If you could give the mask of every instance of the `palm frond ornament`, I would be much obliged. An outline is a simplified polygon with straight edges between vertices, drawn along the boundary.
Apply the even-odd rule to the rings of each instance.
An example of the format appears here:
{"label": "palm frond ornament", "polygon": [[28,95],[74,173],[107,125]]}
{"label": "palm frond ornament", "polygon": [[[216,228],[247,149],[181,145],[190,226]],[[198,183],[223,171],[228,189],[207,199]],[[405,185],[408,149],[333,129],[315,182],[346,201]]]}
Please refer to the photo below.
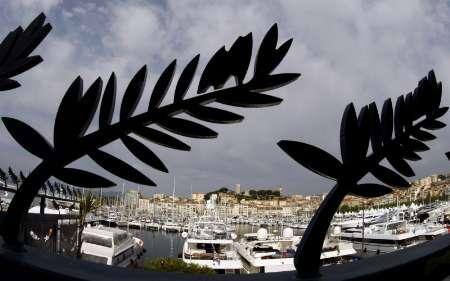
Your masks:
{"label": "palm frond ornament", "polygon": [[[278,143],[281,149],[301,165],[322,176],[335,180],[336,184],[326,197],[316,212],[303,236],[295,256],[295,266],[301,277],[308,277],[318,275],[322,246],[329,226],[333,217],[344,197],[348,194],[369,198],[381,196],[392,192],[394,188],[404,189],[409,187],[409,182],[402,176],[409,177],[415,176],[413,170],[406,160],[417,161],[422,158],[416,153],[425,151],[430,148],[424,143],[436,138],[430,131],[441,129],[447,125],[438,120],[448,111],[448,107],[441,107],[442,84],[437,82],[433,71],[430,71],[427,77],[423,78],[413,92],[398,97],[394,108],[391,99],[387,99],[384,103],[381,112],[381,118],[375,102],[363,107],[357,116],[353,103],[347,106],[343,114],[340,131],[341,161],[322,149],[302,142],[283,140]],[[358,183],[369,172],[382,183]],[[379,163],[384,159],[388,160],[393,169],[384,166]],[[368,156],[369,145],[371,145],[372,151]]]}
{"label": "palm frond ornament", "polygon": [[18,27],[7,35],[0,44],[0,91],[5,91],[14,89],[20,87],[20,83],[12,78],[32,68],[42,62],[42,58],[38,55],[29,56],[33,51],[42,41],[48,34],[52,28],[50,24],[45,22],[46,17],[42,12],[24,29],[20,26]]}
{"label": "palm frond ornament", "polygon": [[[103,177],[87,171],[65,167],[83,156],[88,156],[102,168],[119,177],[142,185],[155,186],[154,182],[131,165],[100,149],[106,145],[118,139],[138,159],[157,170],[167,172],[166,166],[149,147],[130,135],[135,134],[152,143],[179,150],[190,151],[190,146],[163,131],[167,131],[183,136],[194,138],[215,138],[218,134],[211,129],[196,122],[174,116],[180,113],[187,113],[195,119],[213,123],[236,123],[242,121],[244,117],[229,111],[206,105],[213,102],[239,107],[264,107],[278,105],[283,99],[263,93],[286,85],[296,80],[300,74],[294,73],[271,74],[286,55],[292,42],[292,38],[277,47],[278,35],[276,23],[270,29],[263,39],[257,53],[253,75],[245,82],[251,58],[253,41],[251,33],[237,39],[228,51],[224,46],[214,54],[201,74],[196,97],[185,98],[195,75],[199,61],[199,55],[195,56],[183,69],[175,86],[173,102],[163,106],[161,105],[172,83],[176,67],[175,60],[162,72],[153,89],[147,109],[144,113],[133,115],[144,91],[147,75],[147,67],[143,66],[134,76],[128,84],[121,103],[118,123],[111,123],[115,111],[116,87],[116,75],[112,73],[103,89],[103,79],[99,78],[83,93],[83,81],[81,77],[76,78],[65,93],[56,115],[53,144],[49,143],[41,134],[25,123],[13,118],[2,118],[4,124],[11,135],[19,144],[42,161],[29,175],[12,201],[2,227],[2,234],[5,240],[11,244],[16,243],[20,228],[20,223],[38,190],[52,176],[71,185],[89,188],[101,188],[114,186],[113,182]],[[98,130],[86,135],[86,133],[99,106]],[[234,86],[223,87],[231,76],[235,81]],[[156,125],[154,129],[148,126]]]}

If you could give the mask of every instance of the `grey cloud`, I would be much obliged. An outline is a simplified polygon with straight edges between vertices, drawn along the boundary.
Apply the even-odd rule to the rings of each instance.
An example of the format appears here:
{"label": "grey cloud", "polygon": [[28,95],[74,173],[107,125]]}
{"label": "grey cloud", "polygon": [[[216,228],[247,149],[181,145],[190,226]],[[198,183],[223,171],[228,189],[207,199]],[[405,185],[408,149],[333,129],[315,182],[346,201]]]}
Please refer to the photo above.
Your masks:
{"label": "grey cloud", "polygon": [[[24,24],[40,9],[47,11],[55,30],[38,51],[46,61],[22,77],[23,87],[13,94],[1,96],[0,110],[4,116],[14,116],[31,124],[51,138],[53,122],[58,103],[71,81],[79,74],[85,79],[85,87],[100,75],[105,82],[112,70],[119,76],[118,88],[122,93],[132,75],[145,63],[151,69],[145,97],[139,110],[143,109],[159,72],[174,58],[179,58],[179,67],[183,66],[197,53],[201,53],[200,71],[204,67],[209,57],[223,45],[230,46],[238,36],[253,32],[256,50],[263,35],[274,22],[279,22],[280,40],[294,37],[294,43],[289,54],[277,70],[303,73],[298,82],[273,92],[285,100],[277,107],[262,109],[234,109],[246,117],[243,123],[236,125],[210,125],[220,133],[217,140],[196,140],[181,138],[192,146],[192,152],[184,153],[150,145],[170,169],[170,175],[152,170],[136,160],[119,144],[110,145],[107,149],[151,176],[159,185],[154,191],[171,192],[172,177],[176,176],[178,193],[187,194],[191,183],[195,191],[205,191],[218,186],[240,183],[244,186],[283,186],[288,193],[312,193],[329,191],[332,184],[297,165],[275,145],[279,139],[297,139],[318,145],[339,156],[339,125],[342,112],[346,104],[353,101],[358,108],[373,101],[380,104],[384,99],[406,93],[414,88],[418,80],[433,67],[444,86],[444,104],[450,103],[447,87],[450,82],[450,10],[447,1],[426,2],[405,0],[401,1],[279,1],[171,1],[160,3],[140,1],[94,1],[91,5],[83,7],[68,1],[49,6],[35,6],[25,13],[23,5],[3,4],[10,14],[0,28],[3,33],[18,24]],[[446,129],[438,133],[439,141],[432,143],[432,150],[423,154],[424,160],[415,166],[418,176],[449,170],[443,154],[450,146],[450,131]],[[2,125],[0,129],[0,144],[3,149],[0,166],[13,165],[29,171],[37,161],[16,145]],[[73,165],[108,175],[88,159],[82,159]]]}

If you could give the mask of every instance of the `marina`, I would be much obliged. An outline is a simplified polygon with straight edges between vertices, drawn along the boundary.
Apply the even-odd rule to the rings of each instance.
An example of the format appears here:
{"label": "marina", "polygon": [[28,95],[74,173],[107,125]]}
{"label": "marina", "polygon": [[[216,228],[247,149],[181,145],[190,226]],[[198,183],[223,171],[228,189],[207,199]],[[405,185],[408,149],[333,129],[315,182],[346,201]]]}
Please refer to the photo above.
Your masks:
{"label": "marina", "polygon": [[[261,218],[245,219],[241,218],[227,219],[211,216],[203,216],[189,220],[174,221],[170,219],[164,222],[156,219],[140,219],[149,222],[136,223],[138,219],[132,220],[125,229],[143,241],[146,251],[142,257],[150,259],[165,257],[178,258],[187,263],[193,263],[214,269],[217,273],[242,274],[291,271],[295,270],[293,259],[298,244],[306,227],[304,223],[293,223],[291,219],[265,220]],[[429,205],[392,208],[384,210],[367,210],[368,217],[360,217],[360,213],[337,214],[331,226],[321,254],[321,262],[323,266],[355,261],[371,254],[377,255],[404,249],[448,234],[450,228],[448,219],[450,207],[447,201]],[[208,201],[210,214],[215,211],[214,204]],[[429,214],[426,219],[420,220],[425,212]],[[109,220],[98,220],[103,223]]]}

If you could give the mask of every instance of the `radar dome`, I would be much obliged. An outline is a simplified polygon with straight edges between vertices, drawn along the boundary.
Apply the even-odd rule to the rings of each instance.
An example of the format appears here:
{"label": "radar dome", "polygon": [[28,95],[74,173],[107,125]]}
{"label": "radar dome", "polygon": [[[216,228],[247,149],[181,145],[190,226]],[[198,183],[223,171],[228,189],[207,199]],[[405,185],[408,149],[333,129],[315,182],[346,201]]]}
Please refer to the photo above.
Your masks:
{"label": "radar dome", "polygon": [[266,240],[268,236],[268,232],[267,229],[264,228],[260,228],[257,232],[257,239],[260,240]]}
{"label": "radar dome", "polygon": [[333,229],[333,234],[336,235],[340,234],[341,232],[341,226],[335,226]]}
{"label": "radar dome", "polygon": [[289,227],[283,229],[283,233],[282,234],[284,238],[292,238],[294,235],[293,229]]}

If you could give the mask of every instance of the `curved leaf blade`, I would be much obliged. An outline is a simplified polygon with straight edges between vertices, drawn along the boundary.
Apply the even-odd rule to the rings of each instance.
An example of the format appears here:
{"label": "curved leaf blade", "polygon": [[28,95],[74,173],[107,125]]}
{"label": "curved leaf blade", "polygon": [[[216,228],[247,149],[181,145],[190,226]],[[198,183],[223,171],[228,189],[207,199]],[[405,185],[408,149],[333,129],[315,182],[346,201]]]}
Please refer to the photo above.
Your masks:
{"label": "curved leaf blade", "polygon": [[400,158],[398,155],[394,154],[395,155],[389,155],[386,157],[388,161],[392,166],[392,167],[400,173],[407,177],[411,177],[415,175],[414,171],[412,169],[408,163],[400,156]]}
{"label": "curved leaf blade", "polygon": [[395,108],[394,117],[394,130],[396,138],[400,138],[402,135],[404,131],[403,129],[406,122],[405,109],[405,101],[403,96],[399,96],[397,99]]}
{"label": "curved leaf blade", "polygon": [[100,150],[98,150],[88,153],[89,157],[100,166],[111,173],[126,180],[128,180],[140,184],[151,186],[156,186],[156,184],[139,171],[130,165],[123,161],[107,153]]}
{"label": "curved leaf blade", "polygon": [[423,127],[423,128],[431,130],[436,130],[444,128],[446,125],[446,124],[440,121],[435,120],[431,119],[426,119],[428,120],[424,120]]}
{"label": "curved leaf blade", "polygon": [[175,89],[174,100],[175,102],[179,102],[183,100],[193,80],[198,64],[200,56],[201,55],[196,55],[186,66],[181,74],[179,78]]}
{"label": "curved leaf blade", "polygon": [[39,56],[31,56],[15,61],[9,65],[7,69],[1,69],[0,72],[0,76],[5,77],[12,77],[22,73],[32,68],[42,62],[44,60]]}
{"label": "curved leaf blade", "polygon": [[150,99],[148,110],[149,112],[152,109],[158,108],[166,95],[173,78],[176,67],[176,59],[169,64],[169,65],[162,73],[155,85],[151,96]]}
{"label": "curved leaf blade", "polygon": [[98,106],[100,99],[102,90],[103,82],[99,76],[95,81],[88,89],[84,95],[82,96],[77,108],[76,116],[78,123],[76,127],[72,129],[76,131],[76,135],[80,136],[84,135],[92,121]]}
{"label": "curved leaf blade", "polygon": [[265,107],[279,105],[283,100],[280,98],[264,94],[245,91],[236,91],[238,92],[225,96],[219,97],[216,101],[223,104],[240,107],[256,108],[260,108]]}
{"label": "curved leaf blade", "polygon": [[120,110],[120,120],[125,120],[129,118],[134,112],[139,102],[145,87],[146,80],[147,74],[147,68],[145,64],[135,75],[130,82],[124,94]]}
{"label": "curved leaf blade", "polygon": [[445,153],[445,154],[448,160],[450,161],[450,151],[448,152]]}
{"label": "curved leaf blade", "polygon": [[418,161],[422,159],[418,154],[411,150],[404,147],[401,147],[401,154],[404,159],[412,161]]}
{"label": "curved leaf blade", "polygon": [[382,142],[381,123],[376,104],[373,102],[369,105],[370,129],[370,137],[372,149],[372,151],[376,153],[382,150]]}
{"label": "curved leaf blade", "polygon": [[276,48],[278,39],[278,31],[277,24],[274,24],[269,30],[266,34],[262,41],[259,49],[257,55],[255,63],[255,77],[259,77],[264,76],[271,73],[279,64],[283,59],[287,53],[292,43],[293,39],[290,39],[283,43],[278,49]]}
{"label": "curved leaf blade", "polygon": [[353,188],[351,192],[352,194],[360,197],[371,198],[379,197],[388,194],[392,192],[392,191],[393,190],[388,187],[382,185],[376,184],[360,184]]}
{"label": "curved leaf blade", "polygon": [[379,180],[385,184],[394,187],[406,188],[410,186],[409,182],[407,181],[401,176],[392,170],[380,165],[378,165],[369,171]]}
{"label": "curved leaf blade", "polygon": [[11,90],[17,88],[21,86],[21,84],[15,80],[4,78],[0,78],[0,91],[6,91]]}
{"label": "curved leaf blade", "polygon": [[206,92],[211,85],[215,89],[222,88],[226,81],[231,76],[229,68],[229,63],[227,59],[228,54],[224,45],[211,57],[201,75],[197,91],[198,95],[199,94]]}
{"label": "curved leaf blade", "polygon": [[449,109],[449,107],[444,107],[440,108],[434,111],[433,115],[432,115],[434,119],[436,119],[440,118],[444,115],[446,114]]}
{"label": "curved leaf blade", "polygon": [[429,147],[422,142],[415,139],[410,139],[412,138],[405,140],[403,145],[410,150],[416,152],[420,152],[429,150]]}
{"label": "curved leaf blade", "polygon": [[87,171],[71,168],[63,168],[56,172],[54,176],[62,181],[72,185],[87,188],[105,188],[115,186],[116,184],[105,178]]}
{"label": "curved leaf blade", "polygon": [[428,141],[436,139],[436,136],[426,131],[422,130],[415,130],[411,132],[411,135],[417,139],[421,141]]}
{"label": "curved leaf blade", "polygon": [[129,136],[125,136],[121,138],[123,143],[132,154],[137,158],[148,165],[154,168],[163,172],[168,172],[168,170],[162,161],[148,148],[137,140]]}
{"label": "curved leaf blade", "polygon": [[340,141],[341,155],[344,165],[350,168],[358,162],[359,158],[359,154],[358,125],[358,121],[353,103],[350,103],[345,109],[343,115],[341,123],[340,134]]}
{"label": "curved leaf blade", "polygon": [[110,125],[113,117],[115,106],[117,86],[117,81],[115,73],[113,72],[108,80],[107,84],[105,88],[104,93],[101,104],[99,116],[99,127],[104,128]]}
{"label": "curved leaf blade", "polygon": [[7,36],[3,39],[0,45],[0,65],[4,64],[7,59],[8,59],[9,55],[11,52],[16,41],[22,33],[23,29],[19,26],[13,31],[9,32]]}
{"label": "curved leaf blade", "polygon": [[386,144],[388,142],[392,139],[393,127],[393,110],[392,103],[391,99],[388,99],[384,102],[381,115],[381,130],[383,142]]}
{"label": "curved leaf blade", "polygon": [[248,85],[251,90],[255,92],[261,92],[273,90],[282,87],[291,83],[298,79],[301,75],[302,74],[296,73],[283,73],[281,74],[277,74],[266,76],[260,79],[254,79],[250,81]]}
{"label": "curved leaf blade", "polygon": [[72,83],[69,87],[64,96],[62,100],[58,109],[55,121],[54,130],[54,143],[55,147],[58,147],[66,145],[72,142],[76,138],[78,137],[74,131],[73,128],[77,127],[78,124],[76,108],[81,98],[83,89],[83,81],[79,75]]}
{"label": "curved leaf blade", "polygon": [[197,106],[192,106],[187,109],[186,113],[198,119],[209,122],[226,124],[235,123],[241,122],[244,118],[243,116],[230,112],[220,109],[206,106],[196,105]]}
{"label": "curved leaf blade", "polygon": [[42,159],[47,158],[51,156],[53,152],[53,148],[49,142],[39,133],[31,127],[23,122],[16,119],[6,117],[2,117],[3,122],[8,131],[11,135],[21,146],[34,155]]}
{"label": "curved leaf blade", "polygon": [[190,146],[167,134],[152,128],[145,127],[141,127],[136,129],[132,131],[141,137],[151,142],[170,148],[185,151],[190,151]]}
{"label": "curved leaf blade", "polygon": [[187,120],[179,118],[171,117],[164,120],[159,121],[157,124],[162,127],[174,133],[184,136],[194,138],[216,138],[218,134],[214,131],[200,124]]}
{"label": "curved leaf blade", "polygon": [[368,151],[370,140],[370,121],[369,110],[368,106],[365,106],[361,108],[361,109],[357,119],[358,125],[358,131],[359,153],[359,159],[363,160],[366,156]]}
{"label": "curved leaf blade", "polygon": [[277,145],[287,154],[293,159],[306,168],[324,177],[336,180],[343,176],[343,167],[342,163],[333,156],[327,152],[317,147],[305,143],[294,141],[290,141],[284,140],[278,142]]}
{"label": "curved leaf blade", "polygon": [[228,53],[228,56],[231,61],[231,69],[230,74],[234,76],[236,80],[236,84],[238,85],[242,84],[250,64],[252,52],[252,45],[253,41],[252,37],[252,33],[250,33],[245,36],[239,36],[237,40],[233,44]]}
{"label": "curved leaf blade", "polygon": [[238,85],[242,84],[244,78],[250,63],[252,48],[252,34],[250,33],[245,36],[240,36],[233,44],[229,51],[226,50],[224,46],[217,51],[208,62],[200,78],[197,93],[200,94],[205,92],[211,86],[215,89],[219,89],[223,87],[226,82],[231,76],[235,76],[236,84]]}

